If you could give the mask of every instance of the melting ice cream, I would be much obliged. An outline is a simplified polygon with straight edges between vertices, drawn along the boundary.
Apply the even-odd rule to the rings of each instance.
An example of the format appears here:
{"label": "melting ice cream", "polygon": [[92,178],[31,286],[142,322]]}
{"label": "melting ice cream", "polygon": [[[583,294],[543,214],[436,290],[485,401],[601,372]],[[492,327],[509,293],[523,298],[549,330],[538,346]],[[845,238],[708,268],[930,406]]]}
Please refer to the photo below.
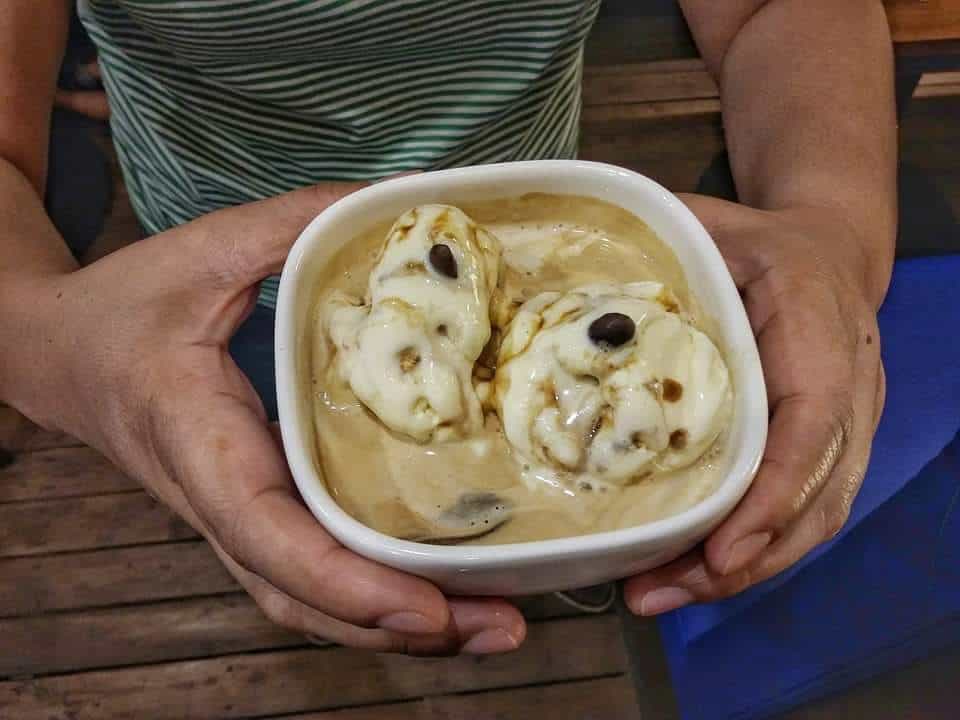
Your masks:
{"label": "melting ice cream", "polygon": [[539,195],[460,208],[430,204],[409,210],[379,239],[368,236],[346,246],[319,284],[314,378],[319,455],[326,484],[342,507],[369,526],[395,536],[430,542],[516,542],[605,530],[664,517],[696,504],[720,483],[718,458],[730,412],[732,389],[722,354],[711,338],[674,257],[639,219],[615,207],[583,198]]}

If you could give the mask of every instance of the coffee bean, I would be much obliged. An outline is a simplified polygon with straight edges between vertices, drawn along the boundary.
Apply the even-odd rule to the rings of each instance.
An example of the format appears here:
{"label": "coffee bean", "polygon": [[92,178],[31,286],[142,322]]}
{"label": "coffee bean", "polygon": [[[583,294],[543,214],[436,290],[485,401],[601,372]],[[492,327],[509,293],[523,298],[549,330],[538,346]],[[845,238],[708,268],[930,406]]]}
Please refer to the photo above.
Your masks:
{"label": "coffee bean", "polygon": [[674,450],[681,451],[686,448],[689,436],[687,430],[679,429],[672,432],[669,437],[669,445]]}
{"label": "coffee bean", "polygon": [[683,392],[683,385],[679,382],[671,378],[665,378],[662,383],[663,395],[664,400],[673,403],[677,402],[682,398]]}
{"label": "coffee bean", "polygon": [[588,332],[589,338],[598,345],[603,344],[618,347],[630,341],[634,336],[636,328],[634,322],[629,316],[619,313],[606,313],[592,322],[589,327]]}
{"label": "coffee bean", "polygon": [[443,275],[454,279],[458,277],[458,272],[457,263],[452,251],[449,246],[442,244],[434,244],[429,251],[429,261],[433,268],[439,273]]}

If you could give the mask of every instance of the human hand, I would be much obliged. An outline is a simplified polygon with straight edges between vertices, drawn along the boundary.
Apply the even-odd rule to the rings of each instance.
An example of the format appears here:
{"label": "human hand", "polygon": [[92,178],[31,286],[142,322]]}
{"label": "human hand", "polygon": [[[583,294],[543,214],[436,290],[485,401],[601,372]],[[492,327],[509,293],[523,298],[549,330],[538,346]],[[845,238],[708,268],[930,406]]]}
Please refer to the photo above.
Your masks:
{"label": "human hand", "polygon": [[205,536],[226,566],[272,620],[291,629],[356,647],[421,654],[500,652],[516,648],[525,636],[524,620],[515,608],[497,599],[446,598],[432,584],[362,558],[339,545],[308,512],[295,490],[283,454],[269,427],[259,398],[226,351],[229,339],[255,305],[259,280],[279,271],[293,241],[317,212],[359,186],[328,183],[261,202],[221,211],[132,245],[74,272],[24,280],[17,304],[30,308],[29,329],[0,322],[0,339],[7,355],[0,377],[0,395],[35,421],[67,432],[98,449]]}
{"label": "human hand", "polygon": [[841,217],[819,208],[763,211],[693,194],[683,198],[714,237],[741,292],[758,343],[770,405],[769,438],[759,472],[747,495],[704,545],[669,564],[627,580],[624,599],[635,613],[651,616],[692,603],[713,601],[731,596],[786,569],[819,544],[834,537],[844,525],[864,477],[873,438],[883,408],[885,388],[876,315],[890,272],[879,283],[867,273],[869,247]]}

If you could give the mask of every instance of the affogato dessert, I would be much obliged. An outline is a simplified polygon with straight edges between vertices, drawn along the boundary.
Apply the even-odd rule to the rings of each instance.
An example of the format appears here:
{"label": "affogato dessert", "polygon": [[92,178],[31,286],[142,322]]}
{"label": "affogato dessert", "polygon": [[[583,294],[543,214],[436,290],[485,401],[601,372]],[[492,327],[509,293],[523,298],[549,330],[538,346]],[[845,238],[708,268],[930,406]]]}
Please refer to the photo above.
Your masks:
{"label": "affogato dessert", "polygon": [[312,350],[312,392],[320,470],[329,491],[340,506],[359,521],[391,536],[423,542],[495,544],[541,540],[617,529],[673,515],[694,505],[718,487],[733,390],[722,352],[712,340],[710,322],[690,292],[675,256],[640,219],[617,207],[589,198],[540,194],[465,206],[425,205],[407,211],[390,227],[379,227],[348,242],[317,279]]}

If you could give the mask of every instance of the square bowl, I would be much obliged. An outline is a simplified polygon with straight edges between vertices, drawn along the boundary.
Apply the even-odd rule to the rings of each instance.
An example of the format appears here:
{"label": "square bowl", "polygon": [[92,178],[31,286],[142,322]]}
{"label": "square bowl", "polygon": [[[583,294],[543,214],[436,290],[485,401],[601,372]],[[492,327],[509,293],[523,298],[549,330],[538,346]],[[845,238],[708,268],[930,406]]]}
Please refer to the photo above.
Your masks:
{"label": "square bowl", "polygon": [[[766,441],[768,416],[766,391],[756,344],[741,298],[717,248],[702,224],[677,197],[647,177],[618,167],[591,162],[555,160],[496,164],[425,173],[378,183],[342,199],[319,214],[302,233],[292,249],[283,269],[278,297],[275,345],[279,417],[285,451],[295,483],[312,513],[337,540],[355,552],[380,563],[431,580],[447,593],[477,595],[522,595],[577,588],[625,577],[668,562],[699,543],[730,513],[748,489],[758,469]],[[559,539],[487,546],[428,545],[393,538],[363,525],[340,508],[325,488],[317,456],[311,397],[303,390],[310,363],[310,306],[314,291],[313,278],[344,244],[378,223],[395,219],[413,206],[430,203],[460,204],[535,193],[593,197],[618,206],[641,218],[677,256],[692,292],[713,317],[719,336],[714,338],[724,355],[731,374],[734,396],[723,480],[713,493],[684,512],[635,527]]]}

